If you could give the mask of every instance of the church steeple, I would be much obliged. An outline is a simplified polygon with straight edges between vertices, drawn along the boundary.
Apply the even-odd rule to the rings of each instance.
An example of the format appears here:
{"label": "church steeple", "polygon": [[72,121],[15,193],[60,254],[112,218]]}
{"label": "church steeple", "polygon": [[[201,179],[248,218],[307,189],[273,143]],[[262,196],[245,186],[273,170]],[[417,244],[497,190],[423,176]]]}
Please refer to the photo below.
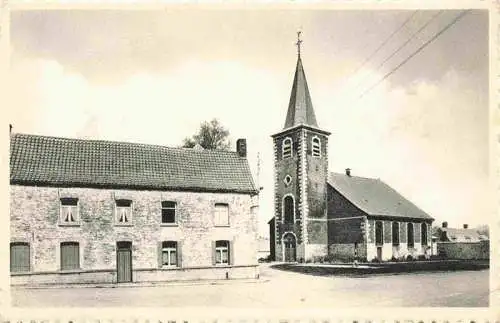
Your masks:
{"label": "church steeple", "polygon": [[301,41],[299,31],[297,43],[298,54],[296,70],[284,129],[273,135],[274,163],[274,206],[275,218],[271,234],[275,251],[276,261],[291,261],[312,259],[318,256],[325,256],[328,250],[327,201],[328,151],[328,140],[329,132],[318,128],[301,59]]}
{"label": "church steeple", "polygon": [[300,48],[302,41],[300,37],[301,32],[299,30],[298,35],[298,39],[296,44],[298,49],[298,55],[297,62],[293,84],[284,128],[285,129],[300,125],[308,125],[316,128],[318,127],[309,91],[303,67],[300,52]]}

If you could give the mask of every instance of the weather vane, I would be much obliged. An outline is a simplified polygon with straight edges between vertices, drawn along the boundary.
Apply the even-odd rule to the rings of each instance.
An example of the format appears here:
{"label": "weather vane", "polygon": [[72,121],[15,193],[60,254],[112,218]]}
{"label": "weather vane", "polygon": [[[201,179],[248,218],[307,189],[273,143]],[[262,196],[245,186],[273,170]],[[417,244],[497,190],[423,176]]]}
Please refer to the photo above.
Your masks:
{"label": "weather vane", "polygon": [[303,42],[300,38],[302,31],[298,30],[300,31],[297,31],[297,41],[296,45],[298,50],[298,55],[300,58],[301,43]]}

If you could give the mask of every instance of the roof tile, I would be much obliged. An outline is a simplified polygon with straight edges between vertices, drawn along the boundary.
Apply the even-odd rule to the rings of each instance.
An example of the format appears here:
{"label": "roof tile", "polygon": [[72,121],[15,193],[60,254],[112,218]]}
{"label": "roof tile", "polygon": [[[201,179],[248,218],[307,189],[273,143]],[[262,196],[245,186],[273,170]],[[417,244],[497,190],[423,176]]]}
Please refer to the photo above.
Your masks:
{"label": "roof tile", "polygon": [[216,191],[248,193],[256,192],[247,159],[239,156],[236,152],[217,150],[196,150],[185,148],[172,148],[154,145],[96,140],[73,139],[22,134],[12,134],[11,139],[10,172],[10,181],[14,184],[36,184],[40,185],[117,187],[145,189]]}
{"label": "roof tile", "polygon": [[434,219],[392,188],[379,179],[366,178],[336,173],[330,173],[328,179],[328,184],[345,197],[357,207],[369,215],[378,216],[384,216],[408,218],[419,219]]}

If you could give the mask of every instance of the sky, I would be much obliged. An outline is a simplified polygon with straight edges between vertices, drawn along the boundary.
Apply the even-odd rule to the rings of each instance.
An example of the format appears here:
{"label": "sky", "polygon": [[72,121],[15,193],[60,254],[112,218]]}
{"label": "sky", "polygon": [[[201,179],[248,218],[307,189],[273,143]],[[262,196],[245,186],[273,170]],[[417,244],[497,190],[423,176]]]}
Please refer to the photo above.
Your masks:
{"label": "sky", "polygon": [[[467,223],[472,227],[489,222],[491,212],[488,197],[488,99],[489,95],[488,12],[479,10],[470,11],[388,77],[384,77],[460,14],[458,10],[430,11],[381,10],[371,11],[252,9],[197,9],[168,6],[162,10],[92,10],[12,11],[10,28],[11,60],[9,75],[10,122],[15,132],[76,138],[87,138],[180,146],[183,139],[195,133],[201,122],[217,118],[230,131],[233,149],[237,138],[247,138],[250,164],[256,181],[263,189],[260,195],[260,230],[263,235],[267,230],[266,223],[273,215],[273,155],[271,135],[283,129],[297,57],[296,30],[303,31],[301,55],[319,127],[332,133],[329,140],[329,171],[341,172],[350,167],[353,175],[380,178],[433,217],[437,226],[446,220],[452,228]],[[376,49],[394,33],[393,37],[375,54]]]}

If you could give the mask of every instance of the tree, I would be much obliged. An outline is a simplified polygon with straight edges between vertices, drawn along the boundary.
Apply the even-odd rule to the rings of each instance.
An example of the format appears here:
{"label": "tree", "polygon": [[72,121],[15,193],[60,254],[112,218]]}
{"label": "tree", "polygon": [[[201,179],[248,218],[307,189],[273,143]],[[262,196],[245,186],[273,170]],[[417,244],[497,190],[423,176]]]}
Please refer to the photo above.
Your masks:
{"label": "tree", "polygon": [[183,141],[182,147],[187,148],[191,148],[198,144],[205,149],[213,150],[214,149],[221,149],[226,150],[230,148],[229,131],[223,126],[220,123],[217,119],[214,119],[209,122],[205,121],[206,122],[201,123],[200,127],[197,133],[190,138],[185,138]]}

